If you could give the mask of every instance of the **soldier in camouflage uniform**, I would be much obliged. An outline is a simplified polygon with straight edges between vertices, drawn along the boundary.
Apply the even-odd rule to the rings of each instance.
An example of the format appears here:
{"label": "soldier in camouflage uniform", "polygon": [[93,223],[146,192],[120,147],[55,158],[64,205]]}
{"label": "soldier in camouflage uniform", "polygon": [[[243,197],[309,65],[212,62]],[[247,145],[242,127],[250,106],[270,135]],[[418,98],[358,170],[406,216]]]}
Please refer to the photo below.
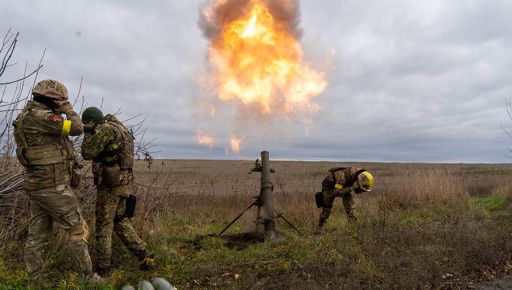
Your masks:
{"label": "soldier in camouflage uniform", "polygon": [[131,224],[130,219],[133,215],[136,197],[130,194],[130,185],[133,179],[132,171],[134,154],[133,136],[121,122],[113,115],[104,116],[100,110],[94,107],[90,107],[83,112],[82,117],[85,124],[85,132],[82,147],[82,154],[84,159],[93,161],[93,167],[94,181],[97,188],[96,217],[96,254],[95,263],[97,272],[101,274],[106,272],[110,267],[112,251],[112,235],[114,231],[123,243],[139,260],[141,269],[146,270],[152,267],[155,263],[153,254],[147,250],[146,244],[139,237]]}
{"label": "soldier in camouflage uniform", "polygon": [[352,191],[358,194],[362,192],[367,192],[373,189],[373,175],[364,169],[353,167],[337,167],[329,170],[329,174],[323,179],[322,186],[321,199],[322,211],[319,219],[318,230],[320,231],[331,213],[334,200],[337,197],[342,197],[345,210],[348,219],[354,221],[356,218],[354,214],[354,203]]}
{"label": "soldier in camouflage uniform", "polygon": [[[77,136],[83,133],[83,124],[69,102],[67,90],[62,83],[52,80],[42,80],[32,90],[33,100],[29,101],[13,123],[15,140],[17,145],[16,153],[19,161],[26,168],[23,186],[30,199],[30,221],[25,249],[25,260],[29,279],[35,282],[44,280],[43,273],[44,264],[43,259],[43,250],[48,244],[48,240],[54,222],[68,233],[67,246],[74,262],[81,273],[92,281],[99,281],[100,277],[92,271],[92,266],[87,244],[89,233],[87,224],[82,216],[77,199],[71,187],[71,178],[77,176],[72,174],[73,169],[71,163],[76,156],[68,136]],[[67,118],[63,118],[61,114],[65,114]]]}

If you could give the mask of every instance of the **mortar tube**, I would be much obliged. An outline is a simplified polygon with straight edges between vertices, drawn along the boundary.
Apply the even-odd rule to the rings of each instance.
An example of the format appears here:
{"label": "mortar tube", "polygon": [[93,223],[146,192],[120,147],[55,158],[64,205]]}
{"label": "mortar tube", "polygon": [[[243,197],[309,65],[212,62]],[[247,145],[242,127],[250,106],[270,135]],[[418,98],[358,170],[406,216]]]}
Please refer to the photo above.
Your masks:
{"label": "mortar tube", "polygon": [[269,157],[269,151],[262,151],[261,154],[262,165],[261,174],[261,194],[263,206],[263,216],[264,228],[266,237],[272,240],[275,238],[274,208],[273,207],[273,185],[271,181],[271,177]]}

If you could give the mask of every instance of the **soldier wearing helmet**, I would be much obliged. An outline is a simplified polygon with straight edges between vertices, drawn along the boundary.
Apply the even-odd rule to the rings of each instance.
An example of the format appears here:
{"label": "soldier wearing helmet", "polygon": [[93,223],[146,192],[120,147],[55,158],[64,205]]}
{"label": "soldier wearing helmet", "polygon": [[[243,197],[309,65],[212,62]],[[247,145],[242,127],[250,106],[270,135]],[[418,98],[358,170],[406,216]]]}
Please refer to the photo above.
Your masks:
{"label": "soldier wearing helmet", "polygon": [[90,107],[85,109],[82,115],[85,133],[82,145],[82,155],[84,159],[93,161],[94,182],[97,187],[96,216],[96,237],[95,250],[96,254],[95,269],[100,274],[106,273],[110,269],[112,252],[112,235],[114,231],[123,243],[139,260],[141,269],[147,270],[153,266],[155,262],[153,253],[147,250],[146,245],[136,233],[130,221],[134,211],[136,198],[130,194],[130,188],[133,178],[134,147],[133,136],[123,124],[113,115],[104,115],[98,108]]}
{"label": "soldier wearing helmet", "polygon": [[33,100],[29,101],[13,123],[15,141],[17,145],[16,154],[19,161],[25,168],[24,182],[23,186],[30,199],[30,221],[25,249],[25,258],[28,275],[31,281],[38,283],[42,280],[44,275],[42,271],[44,267],[43,251],[47,244],[54,223],[69,233],[67,245],[74,262],[81,273],[92,281],[97,281],[102,278],[92,272],[92,266],[87,244],[89,233],[87,224],[82,216],[77,199],[71,187],[72,171],[71,164],[75,158],[75,153],[68,136],[77,136],[83,133],[83,123],[68,101],[68,93],[66,87],[60,82],[53,80],[43,80],[36,84],[32,91]]}
{"label": "soldier wearing helmet", "polygon": [[322,191],[317,194],[317,206],[323,208],[319,219],[318,230],[320,231],[331,213],[334,200],[337,197],[342,197],[343,203],[347,217],[350,221],[354,221],[356,218],[354,214],[354,203],[352,191],[359,195],[359,193],[372,191],[374,182],[373,175],[369,172],[367,170],[355,167],[337,167],[329,170],[329,174],[324,179],[322,183]]}

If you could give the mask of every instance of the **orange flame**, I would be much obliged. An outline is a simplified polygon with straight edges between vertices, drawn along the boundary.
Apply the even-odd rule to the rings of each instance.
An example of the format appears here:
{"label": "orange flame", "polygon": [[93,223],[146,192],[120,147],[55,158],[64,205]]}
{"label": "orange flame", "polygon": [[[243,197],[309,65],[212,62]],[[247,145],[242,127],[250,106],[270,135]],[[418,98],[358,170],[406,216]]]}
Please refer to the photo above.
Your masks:
{"label": "orange flame", "polygon": [[200,129],[198,129],[196,136],[198,144],[204,145],[212,149],[215,144],[215,140],[213,136],[212,136]]}
{"label": "orange flame", "polygon": [[[256,105],[262,114],[271,114],[275,112],[286,114],[299,110],[310,112],[316,112],[319,106],[311,99],[325,90],[327,84],[322,73],[317,71],[302,63],[303,51],[301,45],[291,31],[281,23],[275,20],[262,0],[251,0],[247,13],[219,27],[219,34],[212,39],[209,56],[209,60],[213,65],[215,72],[214,78],[219,88],[218,95],[219,99],[223,101],[236,100],[245,105]],[[203,15],[207,21],[212,19],[212,12],[204,10]],[[225,0],[220,0],[216,2],[222,4]]]}

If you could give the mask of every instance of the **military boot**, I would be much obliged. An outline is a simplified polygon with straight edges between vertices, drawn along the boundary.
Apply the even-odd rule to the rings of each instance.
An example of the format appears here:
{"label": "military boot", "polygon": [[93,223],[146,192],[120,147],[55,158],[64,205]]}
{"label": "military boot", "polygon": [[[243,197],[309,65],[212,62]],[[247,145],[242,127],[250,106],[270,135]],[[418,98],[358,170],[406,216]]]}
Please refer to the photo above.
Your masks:
{"label": "military boot", "polygon": [[104,267],[98,266],[94,268],[96,269],[95,270],[97,274],[103,277],[106,276],[109,270],[109,269]]}
{"label": "military boot", "polygon": [[140,262],[139,267],[142,270],[149,270],[153,268],[155,266],[156,262],[153,253],[147,250],[142,250],[138,256]]}
{"label": "military boot", "polygon": [[325,222],[320,221],[314,233],[316,235],[320,235],[325,233],[326,232],[324,228],[323,227],[323,226]]}

